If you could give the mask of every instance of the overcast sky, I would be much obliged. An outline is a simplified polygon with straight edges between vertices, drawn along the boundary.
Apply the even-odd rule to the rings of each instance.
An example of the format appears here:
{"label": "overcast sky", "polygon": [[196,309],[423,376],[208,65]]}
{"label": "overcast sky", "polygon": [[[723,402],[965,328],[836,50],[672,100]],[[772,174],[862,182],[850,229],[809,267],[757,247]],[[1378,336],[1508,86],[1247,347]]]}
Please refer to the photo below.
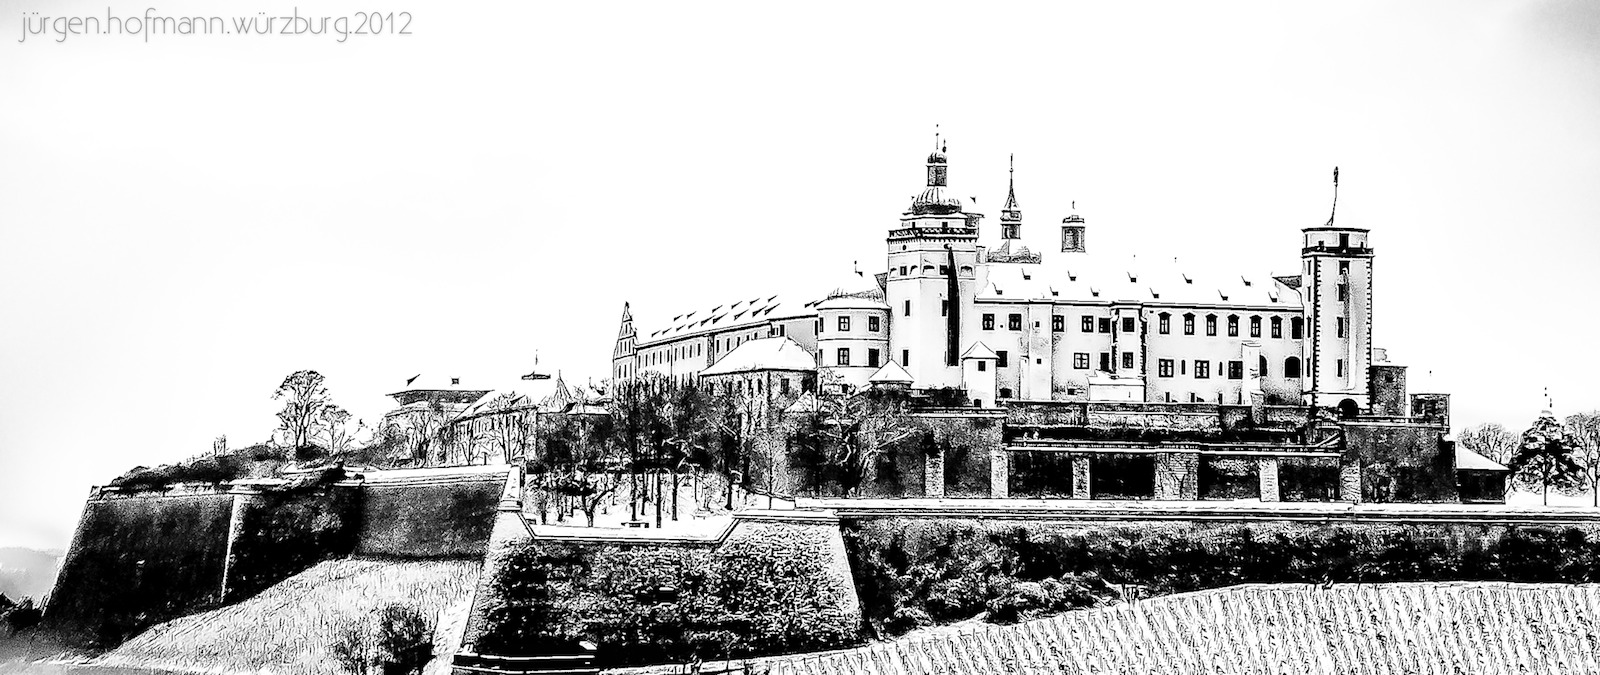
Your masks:
{"label": "overcast sky", "polygon": [[[1558,414],[1600,407],[1594,291],[1600,287],[1600,2],[1094,3],[1053,8],[927,5],[464,2],[300,7],[303,16],[410,11],[409,35],[92,35],[26,35],[25,17],[142,15],[150,4],[0,0],[0,544],[65,547],[88,489],[136,465],[159,465],[204,451],[222,433],[236,446],[268,438],[275,426],[273,388],[294,369],[323,371],[336,401],[372,421],[406,379],[421,372],[499,386],[539,364],[577,379],[604,377],[624,300],[644,323],[744,296],[825,290],[860,265],[882,271],[885,233],[918,190],[936,123],[949,141],[951,185],[994,221],[1005,193],[1007,153],[1014,153],[1026,235],[1045,246],[1071,201],[1088,221],[1091,253],[1172,257],[1206,270],[1295,274],[1301,228],[1327,221],[1333,166],[1341,167],[1339,223],[1371,228],[1375,259],[1375,343],[1411,369],[1412,386],[1453,393],[1456,428],[1489,420],[1524,429],[1552,391]],[[160,3],[156,15],[243,17],[290,14],[292,2]]]}

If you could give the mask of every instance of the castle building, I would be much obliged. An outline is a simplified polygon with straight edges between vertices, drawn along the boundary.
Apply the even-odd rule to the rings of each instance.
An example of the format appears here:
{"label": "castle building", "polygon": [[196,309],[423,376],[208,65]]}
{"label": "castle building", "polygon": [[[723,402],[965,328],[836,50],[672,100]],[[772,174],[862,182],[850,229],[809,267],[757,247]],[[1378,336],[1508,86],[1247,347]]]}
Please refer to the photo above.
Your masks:
{"label": "castle building", "polygon": [[1302,230],[1300,274],[1274,277],[1259,269],[1218,277],[1162,262],[1101,255],[1089,249],[1089,221],[1074,211],[1041,238],[1033,238],[1011,180],[995,240],[984,237],[981,214],[971,213],[949,187],[951,164],[942,147],[927,156],[925,186],[886,234],[885,270],[821,297],[799,300],[757,294],[675,316],[662,327],[640,333],[626,304],[613,354],[612,377],[624,380],[647,372],[691,382],[743,343],[773,337],[787,337],[812,356],[820,379],[864,388],[886,367],[909,375],[911,390],[960,389],[979,407],[1026,401],[1091,401],[1311,405],[1338,409],[1348,417],[1372,411],[1372,257],[1367,230],[1328,222]]}

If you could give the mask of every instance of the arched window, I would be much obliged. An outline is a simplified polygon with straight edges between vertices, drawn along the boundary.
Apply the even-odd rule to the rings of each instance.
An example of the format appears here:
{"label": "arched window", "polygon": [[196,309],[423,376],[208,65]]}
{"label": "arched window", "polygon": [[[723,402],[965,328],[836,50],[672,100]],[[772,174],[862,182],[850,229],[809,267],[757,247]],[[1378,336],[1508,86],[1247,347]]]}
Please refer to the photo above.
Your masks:
{"label": "arched window", "polygon": [[1261,337],[1261,316],[1252,316],[1250,319],[1250,337]]}
{"label": "arched window", "polygon": [[1001,388],[999,392],[999,398],[1012,398],[1012,390],[1009,388]]}
{"label": "arched window", "polygon": [[1282,321],[1281,317],[1275,317],[1270,318],[1271,332],[1271,338],[1282,338]]}
{"label": "arched window", "polygon": [[1304,335],[1304,321],[1302,317],[1293,317],[1291,320],[1291,339],[1303,339]]}
{"label": "arched window", "polygon": [[1239,334],[1239,317],[1236,315],[1229,315],[1227,318],[1227,324],[1228,336],[1233,337],[1237,337]]}
{"label": "arched window", "polygon": [[1265,379],[1268,375],[1268,363],[1265,356],[1260,356],[1258,366],[1258,377]]}
{"label": "arched window", "polygon": [[1170,333],[1170,322],[1171,314],[1164,312],[1158,313],[1159,323],[1159,334],[1166,334]]}
{"label": "arched window", "polygon": [[1285,360],[1284,367],[1284,377],[1287,379],[1299,379],[1301,376],[1301,363],[1299,357],[1290,356]]}
{"label": "arched window", "polygon": [[1194,335],[1195,329],[1195,315],[1191,313],[1187,313],[1183,315],[1184,321],[1184,335]]}
{"label": "arched window", "polygon": [[1217,336],[1217,315],[1206,315],[1206,336]]}

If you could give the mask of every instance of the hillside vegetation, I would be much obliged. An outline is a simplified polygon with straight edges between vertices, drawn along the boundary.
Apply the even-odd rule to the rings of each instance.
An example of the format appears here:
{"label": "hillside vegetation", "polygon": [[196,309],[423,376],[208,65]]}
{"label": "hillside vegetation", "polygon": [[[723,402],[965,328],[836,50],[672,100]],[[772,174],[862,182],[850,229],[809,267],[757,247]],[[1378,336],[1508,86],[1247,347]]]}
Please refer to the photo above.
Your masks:
{"label": "hillside vegetation", "polygon": [[1136,673],[1154,675],[1246,675],[1292,673],[1308,675],[1450,673],[1600,673],[1600,588],[1593,586],[1461,582],[1322,586],[1302,584],[1252,585],[1169,596],[1110,607],[1077,611],[1007,626],[975,625],[828,654],[774,658],[751,664],[751,672],[883,675]]}
{"label": "hillside vegetation", "polygon": [[[189,671],[235,672],[321,675],[347,672],[340,665],[335,645],[353,629],[361,630],[379,610],[396,602],[420,609],[434,626],[434,654],[450,654],[482,565],[477,560],[404,560],[355,558],[325,561],[238,604],[158,624],[99,659],[98,665]],[[432,668],[445,665],[437,659]]]}

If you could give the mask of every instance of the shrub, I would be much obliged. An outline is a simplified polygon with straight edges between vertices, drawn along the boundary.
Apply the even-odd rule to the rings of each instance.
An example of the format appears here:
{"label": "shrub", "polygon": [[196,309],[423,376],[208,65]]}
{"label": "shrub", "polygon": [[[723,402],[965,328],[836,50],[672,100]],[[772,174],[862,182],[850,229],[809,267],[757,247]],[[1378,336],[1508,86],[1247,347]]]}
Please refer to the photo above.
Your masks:
{"label": "shrub", "polygon": [[387,675],[406,675],[419,672],[432,657],[433,647],[433,622],[417,608],[408,604],[394,603],[384,607],[373,617],[366,621],[358,620],[350,621],[339,627],[330,649],[341,668],[357,675],[364,675],[375,671]]}
{"label": "shrub", "polygon": [[21,601],[10,607],[0,611],[0,615],[11,635],[31,629],[39,623],[42,617],[42,611],[35,604],[31,598],[24,597]]}

